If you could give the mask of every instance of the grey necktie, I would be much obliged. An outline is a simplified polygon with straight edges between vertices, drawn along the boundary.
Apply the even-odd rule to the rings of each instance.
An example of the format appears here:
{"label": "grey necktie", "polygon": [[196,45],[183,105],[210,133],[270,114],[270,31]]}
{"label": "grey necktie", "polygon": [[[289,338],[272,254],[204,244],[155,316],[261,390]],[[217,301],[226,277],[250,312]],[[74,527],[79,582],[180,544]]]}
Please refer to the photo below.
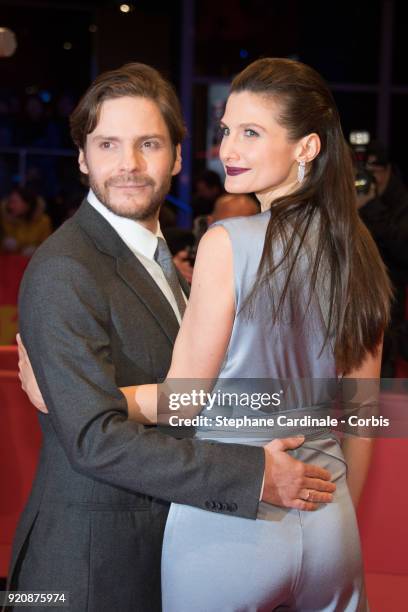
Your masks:
{"label": "grey necktie", "polygon": [[174,296],[181,317],[183,316],[186,306],[185,301],[177,274],[173,261],[171,253],[164,239],[158,236],[158,242],[154,257],[155,261],[159,264]]}

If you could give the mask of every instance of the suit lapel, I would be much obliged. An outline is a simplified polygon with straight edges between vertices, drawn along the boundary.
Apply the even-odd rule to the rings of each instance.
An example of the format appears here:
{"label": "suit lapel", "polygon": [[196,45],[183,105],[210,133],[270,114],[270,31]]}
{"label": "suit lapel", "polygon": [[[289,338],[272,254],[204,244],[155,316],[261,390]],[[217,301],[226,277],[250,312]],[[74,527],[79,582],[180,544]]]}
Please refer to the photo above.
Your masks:
{"label": "suit lapel", "polygon": [[98,213],[85,199],[74,218],[81,227],[92,240],[98,250],[116,259],[116,271],[129,288],[134,292],[156,320],[169,340],[173,345],[179,329],[179,324],[172,308],[162,292],[145,268],[103,216]]}
{"label": "suit lapel", "polygon": [[116,268],[119,275],[124,281],[136,294],[157,321],[172,344],[174,344],[179,328],[179,324],[172,308],[162,292],[144,267],[135,256],[131,252],[131,257],[125,258],[118,258],[116,262]]}

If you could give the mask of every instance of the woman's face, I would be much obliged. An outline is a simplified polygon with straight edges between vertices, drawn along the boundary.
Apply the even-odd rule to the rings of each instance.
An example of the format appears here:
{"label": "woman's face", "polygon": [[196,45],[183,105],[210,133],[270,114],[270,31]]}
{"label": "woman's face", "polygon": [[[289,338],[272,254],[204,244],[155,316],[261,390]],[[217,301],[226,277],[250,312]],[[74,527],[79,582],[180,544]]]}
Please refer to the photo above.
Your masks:
{"label": "woman's face", "polygon": [[287,130],[278,123],[279,109],[276,102],[270,97],[248,92],[232,93],[228,99],[224,115],[221,121],[223,136],[220,149],[220,157],[226,173],[225,188],[229,193],[255,193],[262,204],[269,205],[275,198],[290,192],[296,189],[298,164],[296,160],[296,149],[299,142],[289,141]]}

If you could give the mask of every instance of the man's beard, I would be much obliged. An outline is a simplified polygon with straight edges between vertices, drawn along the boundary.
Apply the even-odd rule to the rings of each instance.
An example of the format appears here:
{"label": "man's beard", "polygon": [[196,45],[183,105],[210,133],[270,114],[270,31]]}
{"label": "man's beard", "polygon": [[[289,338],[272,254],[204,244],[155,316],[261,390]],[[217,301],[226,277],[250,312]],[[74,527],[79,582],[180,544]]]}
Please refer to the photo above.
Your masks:
{"label": "man's beard", "polygon": [[[93,178],[91,174],[88,175],[90,187],[98,199],[105,207],[118,216],[140,221],[156,218],[159,210],[166,196],[169,192],[171,184],[172,175],[170,172],[163,182],[157,189],[156,182],[149,176],[145,175],[112,177],[103,183],[103,188],[100,187]],[[146,186],[152,190],[151,199],[142,205],[135,203],[130,196],[127,205],[117,206],[109,197],[109,188],[121,186]]]}

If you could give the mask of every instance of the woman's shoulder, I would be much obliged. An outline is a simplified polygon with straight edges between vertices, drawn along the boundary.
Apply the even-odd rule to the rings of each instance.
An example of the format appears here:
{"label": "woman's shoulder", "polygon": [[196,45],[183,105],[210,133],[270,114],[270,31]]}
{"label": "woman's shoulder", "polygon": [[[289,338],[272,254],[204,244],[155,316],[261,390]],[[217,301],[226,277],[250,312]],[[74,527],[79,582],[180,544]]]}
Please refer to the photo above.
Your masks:
{"label": "woman's shoulder", "polygon": [[224,227],[231,237],[235,237],[237,238],[241,237],[247,240],[250,232],[251,236],[265,233],[270,217],[269,211],[266,211],[255,215],[230,218],[218,221],[210,226],[210,228],[219,227]]}
{"label": "woman's shoulder", "polygon": [[[223,242],[226,248],[225,243],[229,243],[233,258],[235,271],[251,268],[258,265],[262,252],[265,240],[266,231],[270,217],[267,212],[258,214],[251,216],[230,218],[214,223],[209,229],[209,233],[218,231],[219,235],[219,240]],[[218,249],[218,245],[214,242],[213,246]]]}

